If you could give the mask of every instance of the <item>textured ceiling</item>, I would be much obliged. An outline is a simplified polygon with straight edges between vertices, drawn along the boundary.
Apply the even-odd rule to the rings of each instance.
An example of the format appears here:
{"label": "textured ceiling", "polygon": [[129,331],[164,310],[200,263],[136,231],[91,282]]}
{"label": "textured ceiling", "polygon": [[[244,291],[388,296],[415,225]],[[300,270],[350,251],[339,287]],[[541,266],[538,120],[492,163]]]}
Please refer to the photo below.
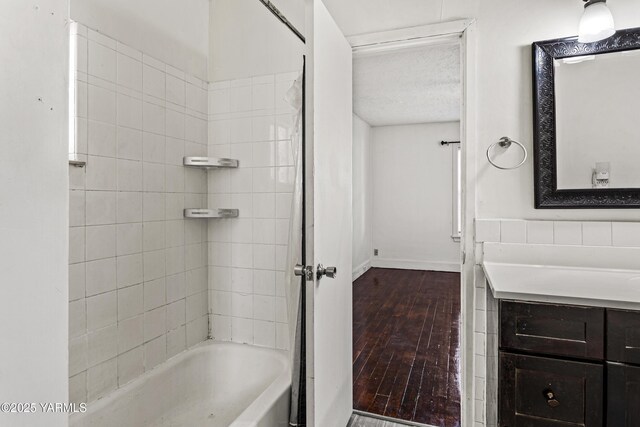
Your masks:
{"label": "textured ceiling", "polygon": [[373,126],[380,126],[453,121],[460,121],[460,98],[461,94],[460,71],[460,51],[458,45],[442,45],[408,49],[387,53],[358,56],[354,57],[353,69],[354,101],[354,113]]}

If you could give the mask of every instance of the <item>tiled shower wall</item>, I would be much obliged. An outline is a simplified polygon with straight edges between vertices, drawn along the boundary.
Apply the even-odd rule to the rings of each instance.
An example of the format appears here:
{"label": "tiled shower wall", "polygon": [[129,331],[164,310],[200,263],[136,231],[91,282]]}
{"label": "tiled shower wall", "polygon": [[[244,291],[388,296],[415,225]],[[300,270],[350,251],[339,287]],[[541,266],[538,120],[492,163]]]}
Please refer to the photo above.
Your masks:
{"label": "tiled shower wall", "polygon": [[[533,244],[632,247],[640,247],[640,222],[548,221],[508,220],[488,219],[476,221],[476,241],[479,245],[484,242],[519,243]],[[480,279],[476,284],[476,331],[475,335],[476,403],[476,422],[484,421],[486,415],[486,427],[496,427],[498,419],[497,407],[498,367],[498,305],[487,286],[480,267],[477,272]]]}
{"label": "tiled shower wall", "polygon": [[206,221],[183,219],[183,208],[207,206],[206,171],[183,168],[183,155],[207,155],[207,94],[204,82],[81,25],[76,25],[71,38],[77,45],[76,90],[76,157],[87,162],[84,168],[70,166],[70,402],[90,402],[121,386],[175,354],[207,338],[208,324]]}
{"label": "tiled shower wall", "polygon": [[282,349],[288,349],[287,307],[284,287],[289,225],[294,178],[294,162],[291,135],[295,111],[283,99],[299,72],[259,76],[248,79],[216,82],[209,85],[209,155],[219,157],[231,157],[239,160],[239,169],[209,171],[209,206],[239,208],[240,218],[223,220],[211,219],[209,225],[209,282],[212,337],[219,340],[253,344]]}

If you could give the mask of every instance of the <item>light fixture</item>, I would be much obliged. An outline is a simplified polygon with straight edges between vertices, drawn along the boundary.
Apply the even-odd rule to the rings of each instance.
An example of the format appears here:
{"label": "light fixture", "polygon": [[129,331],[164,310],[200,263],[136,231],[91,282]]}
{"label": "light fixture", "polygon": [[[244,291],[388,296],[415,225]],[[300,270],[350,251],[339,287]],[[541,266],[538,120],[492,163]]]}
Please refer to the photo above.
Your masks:
{"label": "light fixture", "polygon": [[614,22],[612,14],[606,4],[606,0],[585,0],[585,8],[579,26],[579,34],[578,41],[582,43],[591,43],[605,39],[615,34]]}

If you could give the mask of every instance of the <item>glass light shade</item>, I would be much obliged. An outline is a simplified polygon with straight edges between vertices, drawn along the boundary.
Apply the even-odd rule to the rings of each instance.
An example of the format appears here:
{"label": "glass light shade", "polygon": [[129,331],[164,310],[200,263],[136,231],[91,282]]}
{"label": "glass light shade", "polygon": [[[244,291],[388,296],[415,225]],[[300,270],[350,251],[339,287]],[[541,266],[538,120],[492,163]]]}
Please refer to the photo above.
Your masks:
{"label": "glass light shade", "polygon": [[579,25],[579,34],[578,41],[582,43],[591,43],[605,39],[615,34],[614,21],[611,13],[605,2],[599,2],[586,6]]}

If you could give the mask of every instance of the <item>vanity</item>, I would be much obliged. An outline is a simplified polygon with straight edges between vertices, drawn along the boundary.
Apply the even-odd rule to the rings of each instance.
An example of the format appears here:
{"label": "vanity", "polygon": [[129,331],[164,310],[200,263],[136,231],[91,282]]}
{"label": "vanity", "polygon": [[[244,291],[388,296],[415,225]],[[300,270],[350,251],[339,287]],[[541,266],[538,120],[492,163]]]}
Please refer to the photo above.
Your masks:
{"label": "vanity", "polygon": [[497,341],[498,427],[533,426],[586,426],[631,427],[640,425],[640,260],[640,248],[579,247],[493,243],[485,243],[483,267],[490,289],[497,302]]}

